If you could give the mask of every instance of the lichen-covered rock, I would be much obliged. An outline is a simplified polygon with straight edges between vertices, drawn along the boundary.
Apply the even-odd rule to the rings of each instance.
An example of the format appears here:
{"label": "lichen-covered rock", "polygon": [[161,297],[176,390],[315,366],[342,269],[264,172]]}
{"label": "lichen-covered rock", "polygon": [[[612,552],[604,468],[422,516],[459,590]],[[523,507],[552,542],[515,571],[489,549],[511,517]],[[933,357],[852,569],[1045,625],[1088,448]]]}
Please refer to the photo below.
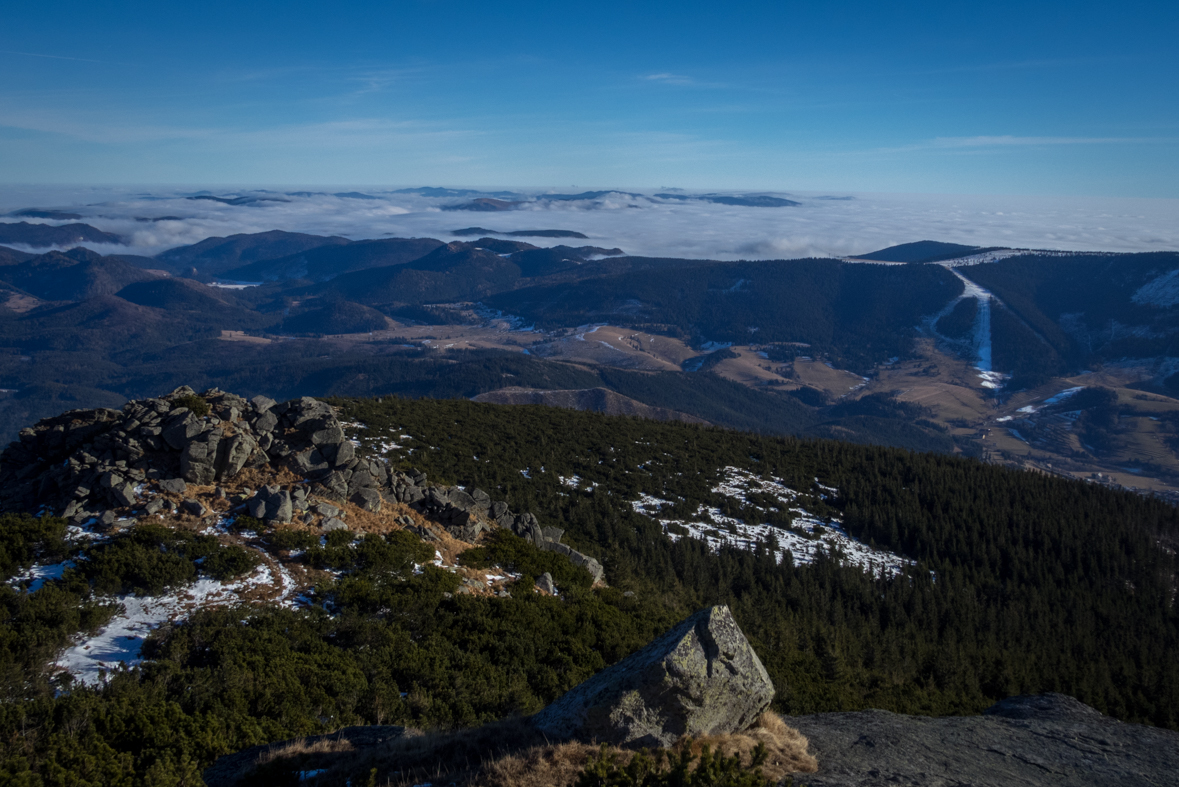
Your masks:
{"label": "lichen-covered rock", "polygon": [[699,611],[641,650],[583,682],[532,718],[534,726],[552,738],[602,742],[623,746],[669,746],[685,734],[693,736],[739,732],[749,727],[771,702],[775,690],[770,678],[726,606],[717,606]]}

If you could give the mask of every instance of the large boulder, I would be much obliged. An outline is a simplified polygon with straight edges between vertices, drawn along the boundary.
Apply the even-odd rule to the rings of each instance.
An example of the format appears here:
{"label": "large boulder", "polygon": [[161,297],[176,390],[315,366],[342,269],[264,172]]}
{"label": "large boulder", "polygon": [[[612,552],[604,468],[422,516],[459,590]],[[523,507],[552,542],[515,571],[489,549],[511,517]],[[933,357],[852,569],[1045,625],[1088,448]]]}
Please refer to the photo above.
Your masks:
{"label": "large boulder", "polygon": [[533,717],[533,724],[550,738],[601,742],[630,747],[670,746],[681,737],[732,733],[747,729],[768,706],[774,694],[774,686],[759,659],[725,605],[699,611],[639,651],[585,681]]}

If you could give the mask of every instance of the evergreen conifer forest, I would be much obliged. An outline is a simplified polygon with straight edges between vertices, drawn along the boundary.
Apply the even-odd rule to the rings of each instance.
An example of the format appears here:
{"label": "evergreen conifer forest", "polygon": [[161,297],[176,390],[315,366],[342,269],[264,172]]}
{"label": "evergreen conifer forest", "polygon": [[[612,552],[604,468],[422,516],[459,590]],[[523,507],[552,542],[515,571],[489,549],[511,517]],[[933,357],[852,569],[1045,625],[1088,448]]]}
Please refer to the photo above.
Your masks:
{"label": "evergreen conifer forest", "polygon": [[[472,564],[496,565],[520,575],[509,597],[462,595],[455,575],[428,565],[431,549],[404,531],[361,538],[337,530],[319,544],[278,531],[263,534],[276,549],[302,550],[300,559],[325,573],[303,608],[211,608],[154,634],[139,667],[110,674],[102,687],[73,686],[50,667],[72,633],[97,627],[111,614],[110,594],[180,586],[197,576],[235,577],[254,568],[249,554],[209,539],[140,525],[90,548],[66,540],[63,520],[8,514],[0,528],[0,568],[6,579],[27,565],[69,558],[72,567],[32,592],[0,584],[0,785],[199,785],[201,771],[219,755],[267,742],[363,723],[455,728],[533,712],[706,604],[728,603],[778,688],[774,709],[787,714],[877,708],[918,715],[972,714],[1011,694],[1059,691],[1120,719],[1179,729],[1179,611],[1176,607],[1179,511],[1157,499],[940,454],[746,433],[548,408],[386,398],[334,400],[359,442],[385,453],[391,467],[422,470],[435,483],[474,485],[566,532],[565,543],[602,561],[609,587],[591,587],[587,572],[502,530],[463,558]],[[898,572],[873,575],[830,552],[807,564],[775,559],[775,544],[713,550],[700,539],[669,537],[660,523],[631,505],[644,494],[666,502],[660,516],[682,520],[705,506],[744,521],[771,521],[786,533],[794,515],[752,495],[743,502],[713,491],[728,467],[782,481],[811,516],[838,518],[851,537],[909,559]],[[534,594],[531,583],[547,570],[561,592],[556,598]]]}

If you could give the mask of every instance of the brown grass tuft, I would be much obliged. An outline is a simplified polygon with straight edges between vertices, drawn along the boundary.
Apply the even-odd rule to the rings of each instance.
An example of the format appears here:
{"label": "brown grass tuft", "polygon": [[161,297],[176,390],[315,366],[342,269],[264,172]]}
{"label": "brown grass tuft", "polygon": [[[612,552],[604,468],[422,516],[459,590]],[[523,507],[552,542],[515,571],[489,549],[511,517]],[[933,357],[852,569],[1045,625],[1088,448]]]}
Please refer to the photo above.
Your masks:
{"label": "brown grass tuft", "polygon": [[[462,787],[571,787],[590,758],[600,753],[600,746],[581,742],[550,743],[524,719],[511,719],[468,730],[411,734],[378,746],[354,751],[339,742],[320,742],[308,747],[297,742],[266,753],[256,761],[260,768],[282,766],[282,760],[321,771],[308,785],[344,784],[347,780],[364,780],[376,768],[378,784],[388,787],[404,787],[425,782],[452,784]],[[690,743],[692,752],[698,754],[705,745],[727,756],[739,755],[748,764],[757,745],[763,742],[769,756],[761,772],[775,782],[792,773],[809,773],[817,771],[817,760],[807,752],[808,740],[776,715],[766,712],[747,732],[681,740],[671,749],[677,753]],[[623,766],[634,756],[634,751],[612,748],[607,751]]]}
{"label": "brown grass tuft", "polygon": [[321,739],[313,742],[305,740],[297,740],[269,750],[261,754],[254,763],[257,766],[265,765],[275,761],[313,755],[345,753],[355,751],[353,746],[348,740]]}

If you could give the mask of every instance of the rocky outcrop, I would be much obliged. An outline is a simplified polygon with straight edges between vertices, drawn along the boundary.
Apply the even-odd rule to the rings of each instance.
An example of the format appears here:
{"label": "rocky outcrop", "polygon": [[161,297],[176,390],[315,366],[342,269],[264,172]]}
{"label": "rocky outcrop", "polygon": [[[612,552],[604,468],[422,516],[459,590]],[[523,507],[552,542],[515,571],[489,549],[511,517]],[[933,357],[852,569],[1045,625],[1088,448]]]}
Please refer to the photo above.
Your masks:
{"label": "rocky outcrop", "polygon": [[981,716],[941,718],[906,716],[879,710],[786,717],[787,724],[800,730],[810,740],[810,751],[819,761],[819,772],[805,775],[809,787],[870,787],[901,784],[913,787],[951,787],[962,784],[977,787],[1063,787],[1067,785],[1105,785],[1123,787],[1175,785],[1179,771],[1179,732],[1119,722],[1070,697],[1058,694],[1012,697],[998,703]]}
{"label": "rocky outcrop", "polygon": [[[279,404],[263,396],[250,400],[212,388],[199,397],[210,407],[208,415],[197,415],[186,405],[196,393],[184,386],[163,397],[130,402],[120,411],[105,409],[68,412],[27,429],[0,456],[0,505],[5,510],[43,510],[79,520],[98,515],[105,509],[134,507],[145,484],[155,483],[161,491],[183,495],[187,485],[209,485],[235,477],[246,467],[286,466],[312,480],[333,472],[343,475],[342,494],[354,493],[351,477],[359,465],[331,407],[309,397]],[[250,507],[270,521],[291,521],[291,500],[284,505],[269,494],[255,498]]]}
{"label": "rocky outcrop", "polygon": [[540,731],[553,738],[602,742],[625,746],[669,746],[682,736],[732,733],[747,729],[768,706],[774,695],[774,687],[763,666],[725,605],[699,611],[641,650],[581,683],[531,719]]}
{"label": "rocky outcrop", "polygon": [[[214,388],[198,395],[190,388],[182,387],[162,397],[129,402],[121,411],[108,409],[71,411],[26,429],[0,455],[0,511],[47,512],[83,523],[94,519],[106,527],[117,519],[111,510],[142,509],[153,515],[166,505],[155,494],[186,495],[190,486],[208,486],[229,481],[248,468],[287,469],[303,480],[299,484],[265,486],[236,500],[235,510],[271,523],[312,522],[311,511],[321,515],[324,530],[347,528],[340,506],[348,502],[367,512],[380,512],[386,501],[405,503],[439,524],[454,538],[472,543],[493,527],[506,527],[541,548],[564,554],[598,581],[604,576],[599,562],[561,543],[562,529],[541,526],[533,514],[513,514],[505,502],[495,502],[483,490],[429,485],[424,472],[390,472],[382,459],[359,456],[330,405],[309,397],[278,403],[262,395],[249,400]],[[205,507],[180,503],[179,510],[198,517],[211,513]],[[208,413],[199,415],[190,406],[201,408],[197,399],[208,405]]]}

